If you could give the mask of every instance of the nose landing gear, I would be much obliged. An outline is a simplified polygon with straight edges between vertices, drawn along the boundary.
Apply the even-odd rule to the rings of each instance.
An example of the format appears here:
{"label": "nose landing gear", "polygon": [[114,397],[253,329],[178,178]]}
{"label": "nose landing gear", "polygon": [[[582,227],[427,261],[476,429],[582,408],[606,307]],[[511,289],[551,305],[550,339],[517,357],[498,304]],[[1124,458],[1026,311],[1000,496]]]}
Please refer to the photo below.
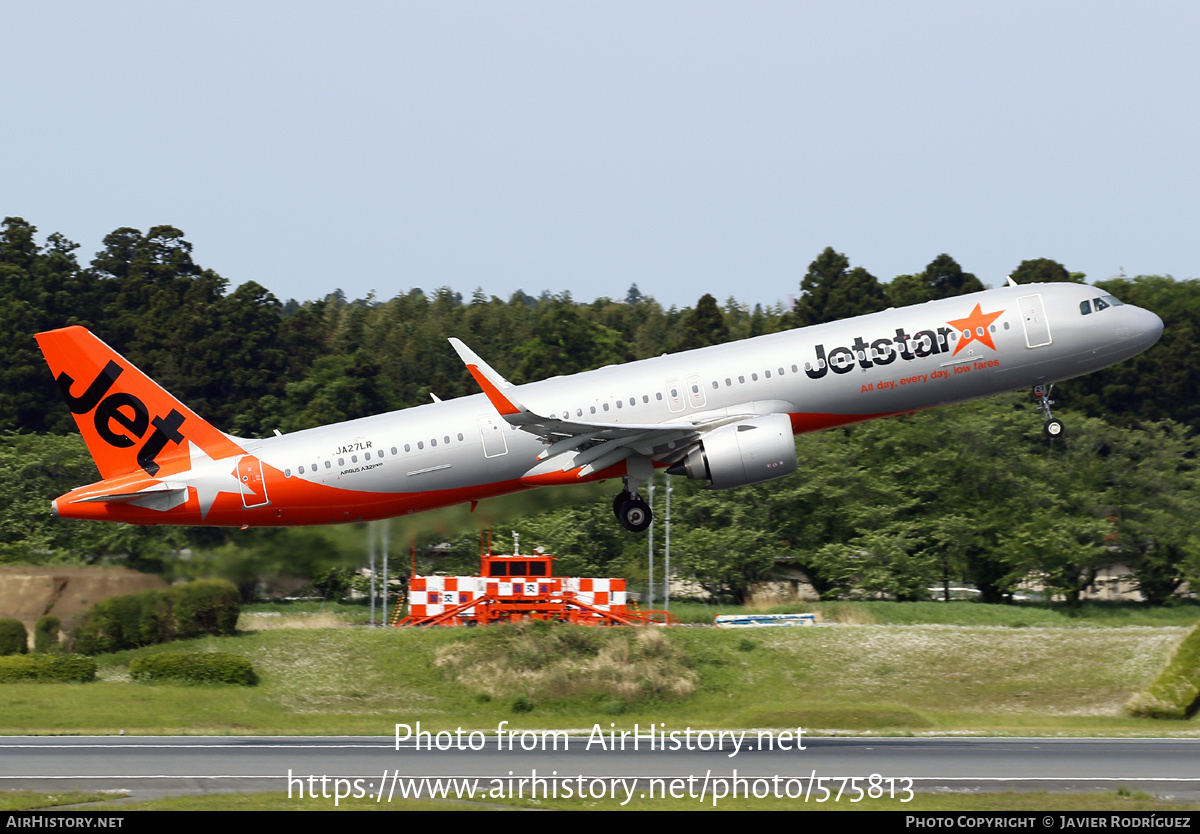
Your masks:
{"label": "nose landing gear", "polygon": [[1065,432],[1064,424],[1052,415],[1051,407],[1054,403],[1050,396],[1054,383],[1034,386],[1033,390],[1036,406],[1041,409],[1045,416],[1044,432],[1046,436],[1052,439],[1063,437]]}

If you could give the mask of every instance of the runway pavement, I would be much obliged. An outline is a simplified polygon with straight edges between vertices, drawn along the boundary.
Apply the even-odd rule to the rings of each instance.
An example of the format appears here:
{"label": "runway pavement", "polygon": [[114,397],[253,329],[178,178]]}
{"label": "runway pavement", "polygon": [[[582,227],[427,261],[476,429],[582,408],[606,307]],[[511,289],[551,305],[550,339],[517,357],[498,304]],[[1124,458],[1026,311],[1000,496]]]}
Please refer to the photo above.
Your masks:
{"label": "runway pavement", "polygon": [[502,781],[536,777],[561,781],[621,779],[646,789],[653,781],[690,780],[691,788],[720,778],[791,779],[811,791],[814,776],[835,791],[850,776],[858,786],[898,787],[910,780],[913,790],[988,791],[992,790],[1111,791],[1122,786],[1164,796],[1200,800],[1200,739],[814,738],[757,738],[753,732],[720,738],[678,728],[677,749],[664,737],[634,739],[584,733],[567,738],[528,730],[498,741],[495,733],[422,738],[419,750],[411,738],[398,745],[395,737],[9,737],[0,742],[0,789],[61,790],[127,790],[139,796],[223,792],[322,790],[340,779],[371,794],[400,780],[446,778]]}

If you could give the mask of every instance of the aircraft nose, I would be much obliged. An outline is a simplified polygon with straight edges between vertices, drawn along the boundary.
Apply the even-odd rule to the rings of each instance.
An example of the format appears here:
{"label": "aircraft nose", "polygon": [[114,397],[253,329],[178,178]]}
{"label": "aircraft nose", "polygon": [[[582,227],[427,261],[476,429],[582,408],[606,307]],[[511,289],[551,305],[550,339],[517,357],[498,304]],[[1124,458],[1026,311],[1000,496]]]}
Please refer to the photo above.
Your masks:
{"label": "aircraft nose", "polygon": [[1162,320],[1159,316],[1152,312],[1143,308],[1137,308],[1139,314],[1136,326],[1137,337],[1147,348],[1157,342],[1161,336],[1164,328]]}

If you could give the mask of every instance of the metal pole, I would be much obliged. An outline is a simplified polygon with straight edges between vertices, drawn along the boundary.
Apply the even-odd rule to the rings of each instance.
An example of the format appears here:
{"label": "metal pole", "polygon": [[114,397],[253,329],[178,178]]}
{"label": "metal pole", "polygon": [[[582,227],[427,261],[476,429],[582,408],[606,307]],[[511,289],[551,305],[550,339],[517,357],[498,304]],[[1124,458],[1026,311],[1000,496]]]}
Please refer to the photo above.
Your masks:
{"label": "metal pole", "polygon": [[664,596],[664,610],[669,611],[670,588],[670,498],[673,491],[671,483],[671,478],[668,474],[666,477],[666,507],[665,528],[666,532],[665,539]]}
{"label": "metal pole", "polygon": [[390,540],[390,519],[382,521],[382,542],[383,564],[382,601],[382,617],[383,625],[387,625],[389,620],[388,597],[388,580],[389,576],[388,567],[388,555]]}
{"label": "metal pole", "polygon": [[646,607],[648,609],[653,609],[654,589],[654,536],[653,513],[653,502],[655,487],[652,476],[648,487],[649,501],[652,519],[649,531],[649,581],[648,586],[649,590],[648,595],[649,601]]}
{"label": "metal pole", "polygon": [[369,557],[370,587],[370,626],[375,627],[376,580],[375,571],[375,540],[373,524],[369,522],[367,524],[367,537]]}

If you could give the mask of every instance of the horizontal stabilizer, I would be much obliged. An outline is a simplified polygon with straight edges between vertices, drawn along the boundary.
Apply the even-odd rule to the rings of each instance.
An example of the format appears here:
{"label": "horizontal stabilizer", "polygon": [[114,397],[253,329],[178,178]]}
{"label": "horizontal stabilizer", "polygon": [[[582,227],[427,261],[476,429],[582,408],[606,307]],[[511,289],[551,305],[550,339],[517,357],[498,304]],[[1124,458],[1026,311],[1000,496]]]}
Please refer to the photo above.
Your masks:
{"label": "horizontal stabilizer", "polygon": [[188,498],[188,487],[183,484],[163,482],[139,491],[130,492],[108,493],[73,499],[70,503],[107,503],[130,504],[156,510],[165,511],[185,503]]}

